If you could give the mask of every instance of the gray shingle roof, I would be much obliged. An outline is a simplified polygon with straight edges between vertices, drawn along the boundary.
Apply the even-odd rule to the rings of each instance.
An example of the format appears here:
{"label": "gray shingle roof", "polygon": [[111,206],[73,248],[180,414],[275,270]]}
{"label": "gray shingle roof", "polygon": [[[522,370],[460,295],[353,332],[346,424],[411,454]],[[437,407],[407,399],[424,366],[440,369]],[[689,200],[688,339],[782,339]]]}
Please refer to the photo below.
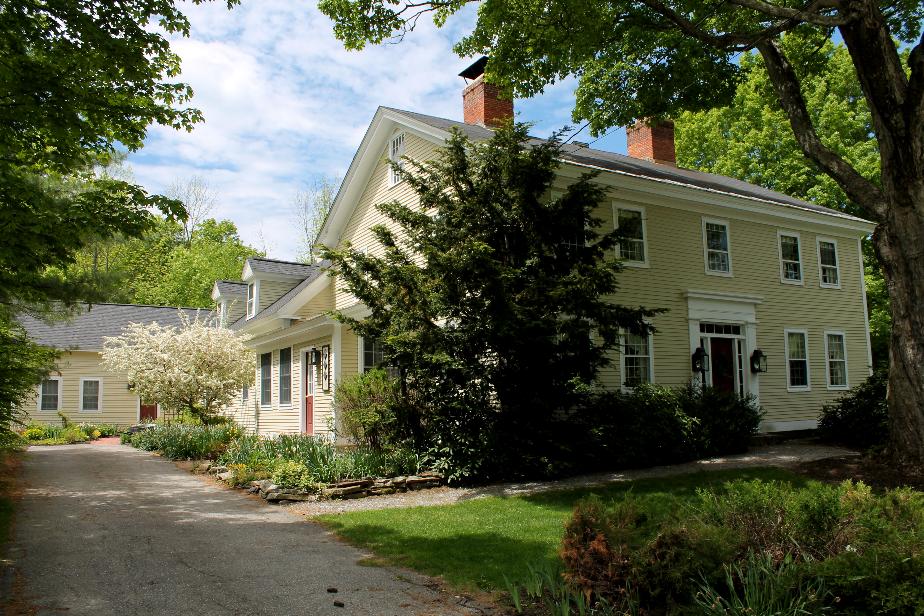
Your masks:
{"label": "gray shingle roof", "polygon": [[230,325],[232,329],[240,329],[246,323],[251,323],[268,317],[276,313],[283,306],[293,298],[306,287],[313,282],[319,277],[324,274],[324,269],[331,263],[328,261],[324,261],[310,266],[305,266],[311,268],[311,273],[297,285],[292,288],[269,306],[250,319],[242,318]]}
{"label": "gray shingle roof", "polygon": [[21,315],[18,319],[33,340],[41,344],[61,349],[76,350],[102,350],[104,338],[121,335],[125,327],[131,323],[158,323],[163,326],[178,326],[181,322],[181,313],[194,320],[200,311],[204,318],[210,311],[206,309],[184,308],[142,305],[110,304],[80,305],[76,315],[71,319],[50,324],[27,315]]}
{"label": "gray shingle roof", "polygon": [[245,296],[247,291],[247,283],[236,281],[218,280],[215,284],[220,294],[224,296]]}
{"label": "gray shingle roof", "polygon": [[[666,165],[574,144],[564,146],[562,158],[567,161],[658,180],[664,180],[695,187],[759,199],[782,205],[800,208],[846,219],[859,221],[863,219],[742,181],[729,177]],[[455,127],[472,140],[484,140],[493,135],[493,131],[484,127],[461,122],[393,108],[385,108],[438,129],[448,131]]]}
{"label": "gray shingle roof", "polygon": [[312,269],[314,266],[296,262],[276,260],[260,257],[249,257],[246,261],[250,264],[250,268],[256,273],[262,273],[289,276],[303,279],[311,275]]}

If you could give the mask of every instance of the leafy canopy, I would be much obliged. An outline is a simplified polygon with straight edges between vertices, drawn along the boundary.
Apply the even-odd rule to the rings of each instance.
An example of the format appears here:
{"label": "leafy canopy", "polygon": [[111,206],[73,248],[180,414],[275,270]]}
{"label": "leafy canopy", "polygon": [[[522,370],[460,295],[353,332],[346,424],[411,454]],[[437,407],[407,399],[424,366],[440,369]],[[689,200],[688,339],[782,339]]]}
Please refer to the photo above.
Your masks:
{"label": "leafy canopy", "polygon": [[[433,448],[435,457],[449,458],[459,474],[485,474],[486,457],[499,455],[492,447],[516,450],[516,443],[561,411],[574,407],[594,383],[598,370],[610,363],[609,352],[619,344],[621,331],[648,332],[646,320],[657,311],[623,307],[614,302],[620,265],[613,257],[618,232],[606,229],[593,210],[605,200],[605,190],[587,174],[565,186],[555,184],[560,141],[530,142],[525,124],[500,128],[490,140],[475,144],[456,131],[433,162],[405,161],[403,175],[420,202],[415,206],[392,201],[376,206],[391,222],[372,228],[381,248],[368,255],[351,247],[324,251],[334,275],[371,312],[363,320],[336,314],[360,335],[385,343],[385,364],[400,368],[405,392],[421,409],[424,423],[410,427],[419,442]],[[477,451],[485,457],[461,463],[462,451]],[[504,434],[504,444],[493,437]]]}

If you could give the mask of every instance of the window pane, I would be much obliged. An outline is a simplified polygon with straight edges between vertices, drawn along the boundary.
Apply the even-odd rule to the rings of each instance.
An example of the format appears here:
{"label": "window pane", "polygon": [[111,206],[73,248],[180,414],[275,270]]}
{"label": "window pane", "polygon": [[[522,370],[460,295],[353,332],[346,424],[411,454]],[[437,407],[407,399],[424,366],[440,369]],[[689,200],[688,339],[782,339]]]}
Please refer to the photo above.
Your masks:
{"label": "window pane", "polygon": [[625,385],[632,386],[651,381],[651,366],[648,336],[641,336],[627,332],[624,338],[623,358],[625,371]]}
{"label": "window pane", "polygon": [[267,405],[271,404],[271,398],[272,376],[271,372],[272,362],[272,353],[265,353],[260,355],[261,369],[261,394],[260,399],[262,405]]}
{"label": "window pane", "polygon": [[831,386],[846,386],[847,382],[846,367],[846,363],[843,361],[833,361],[829,363],[829,378]]}
{"label": "window pane", "polygon": [[844,360],[845,358],[844,337],[838,334],[828,334],[828,358],[831,360]]}
{"label": "window pane", "polygon": [[836,267],[822,266],[822,283],[830,285],[837,285],[839,281],[838,271]]}
{"label": "window pane", "polygon": [[363,338],[363,371],[367,372],[381,365],[384,361],[384,346],[379,340]]}
{"label": "window pane", "polygon": [[807,362],[804,360],[789,360],[789,383],[791,387],[804,387],[808,385],[808,381]]}
{"label": "window pane", "polygon": [[784,260],[793,261],[800,261],[798,238],[793,236],[784,236],[780,236],[781,248],[781,252]]}
{"label": "window pane", "polygon": [[83,381],[82,410],[99,410],[99,381],[93,380],[91,381]]}
{"label": "window pane", "polygon": [[724,252],[709,251],[708,255],[709,261],[709,269],[713,271],[729,272],[729,267],[728,254]]}
{"label": "window pane", "polygon": [[42,381],[41,386],[41,395],[40,406],[41,410],[58,410],[59,394],[59,380],[47,379]]}
{"label": "window pane", "polygon": [[280,404],[287,404],[291,403],[291,348],[285,348],[279,350],[279,400]]}
{"label": "window pane", "polygon": [[834,243],[822,241],[820,244],[820,256],[822,264],[835,267],[837,266],[836,248]]}
{"label": "window pane", "polygon": [[626,238],[639,240],[643,240],[643,234],[642,215],[640,211],[626,210],[618,210],[618,225],[621,235]]}
{"label": "window pane", "polygon": [[797,262],[790,262],[784,261],[783,265],[784,267],[784,278],[787,280],[801,280],[801,265]]}

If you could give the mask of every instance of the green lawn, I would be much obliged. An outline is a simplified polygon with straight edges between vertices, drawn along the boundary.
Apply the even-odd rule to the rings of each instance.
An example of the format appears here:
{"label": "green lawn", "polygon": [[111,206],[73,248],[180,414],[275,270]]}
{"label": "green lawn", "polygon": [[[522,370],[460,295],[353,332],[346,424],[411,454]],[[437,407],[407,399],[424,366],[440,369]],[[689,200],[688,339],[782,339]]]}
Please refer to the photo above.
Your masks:
{"label": "green lawn", "polygon": [[620,483],[589,489],[580,489],[509,498],[489,497],[452,505],[368,511],[323,516],[319,519],[351,543],[369,549],[385,562],[406,566],[430,575],[441,576],[450,584],[461,589],[501,590],[505,587],[504,576],[513,581],[523,579],[528,566],[554,565],[565,522],[577,500],[592,493],[607,499],[619,498],[629,491],[642,500],[653,522],[675,510],[695,494],[695,489],[739,478],[789,481],[796,485],[805,484],[802,478],[780,468],[704,472],[667,478]]}

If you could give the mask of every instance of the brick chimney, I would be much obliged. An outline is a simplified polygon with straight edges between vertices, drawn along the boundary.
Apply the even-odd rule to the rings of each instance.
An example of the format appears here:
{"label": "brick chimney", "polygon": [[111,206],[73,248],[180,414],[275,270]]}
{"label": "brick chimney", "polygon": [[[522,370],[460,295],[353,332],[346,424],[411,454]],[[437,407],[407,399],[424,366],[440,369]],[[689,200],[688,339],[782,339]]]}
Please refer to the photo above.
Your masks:
{"label": "brick chimney", "polygon": [[484,56],[478,60],[459,74],[468,84],[463,91],[463,100],[464,122],[489,127],[495,127],[507,120],[513,118],[513,101],[502,97],[498,87],[484,81],[484,73],[488,58]]}
{"label": "brick chimney", "polygon": [[628,155],[632,157],[647,160],[666,165],[676,166],[676,158],[674,138],[674,123],[670,120],[665,120],[649,126],[648,120],[639,120],[632,126],[626,128]]}

